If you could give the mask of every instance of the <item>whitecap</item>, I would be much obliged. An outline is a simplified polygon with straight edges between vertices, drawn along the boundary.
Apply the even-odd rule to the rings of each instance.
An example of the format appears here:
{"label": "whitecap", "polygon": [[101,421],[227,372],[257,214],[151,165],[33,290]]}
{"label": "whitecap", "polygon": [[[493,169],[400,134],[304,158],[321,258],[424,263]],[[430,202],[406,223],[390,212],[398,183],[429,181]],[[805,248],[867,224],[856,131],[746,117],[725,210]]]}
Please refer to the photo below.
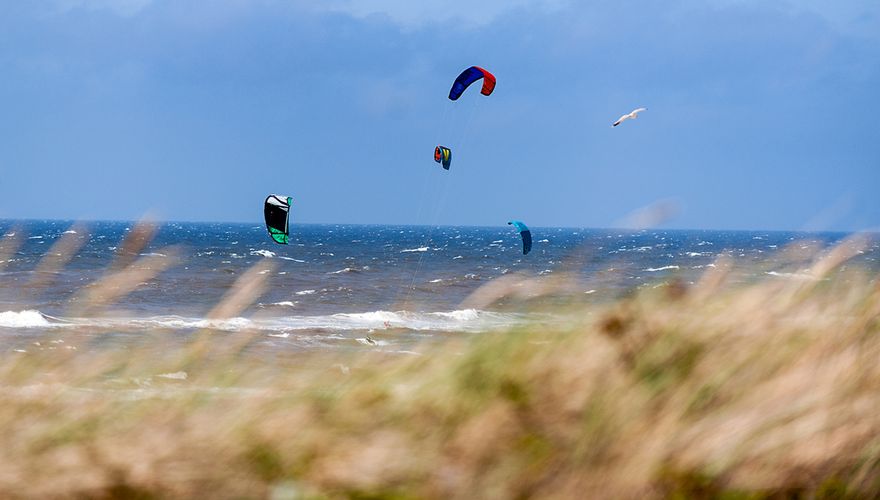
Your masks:
{"label": "whitecap", "polygon": [[419,252],[425,252],[429,250],[429,247],[425,246],[424,247],[420,247],[411,249],[405,249],[400,251],[400,253]]}
{"label": "whitecap", "polygon": [[644,271],[651,272],[655,272],[667,270],[679,269],[679,266],[675,265],[667,265],[669,266],[665,266],[657,268],[650,268],[644,269]]}
{"label": "whitecap", "polygon": [[479,312],[475,309],[465,309],[463,310],[456,310],[448,312],[441,312],[429,313],[435,316],[453,319],[459,321],[468,321],[475,320],[479,318]]}
{"label": "whitecap", "polygon": [[299,263],[303,263],[307,262],[305,260],[297,259],[289,257],[282,256],[278,256],[279,260],[280,259],[297,262]]}
{"label": "whitecap", "polygon": [[15,328],[30,328],[51,327],[52,325],[41,312],[34,310],[24,310],[19,312],[11,311],[0,312],[0,327]]}
{"label": "whitecap", "polygon": [[799,273],[787,273],[783,272],[769,271],[770,272],[765,272],[765,274],[776,277],[799,280],[810,281],[817,281],[818,278],[810,274],[801,272]]}
{"label": "whitecap", "polygon": [[339,274],[353,272],[358,272],[358,270],[354,268],[347,267],[336,271],[330,272],[327,274]]}
{"label": "whitecap", "polygon": [[262,249],[260,250],[255,250],[250,252],[250,255],[255,256],[263,256],[268,258],[275,257],[276,254],[274,252]]}
{"label": "whitecap", "polygon": [[315,293],[317,292],[313,289],[307,289],[309,290],[304,290],[296,292],[295,291],[295,295],[310,295]]}
{"label": "whitecap", "polygon": [[287,301],[282,301],[280,302],[273,303],[270,305],[282,306],[291,307],[295,307],[296,303],[297,302]]}

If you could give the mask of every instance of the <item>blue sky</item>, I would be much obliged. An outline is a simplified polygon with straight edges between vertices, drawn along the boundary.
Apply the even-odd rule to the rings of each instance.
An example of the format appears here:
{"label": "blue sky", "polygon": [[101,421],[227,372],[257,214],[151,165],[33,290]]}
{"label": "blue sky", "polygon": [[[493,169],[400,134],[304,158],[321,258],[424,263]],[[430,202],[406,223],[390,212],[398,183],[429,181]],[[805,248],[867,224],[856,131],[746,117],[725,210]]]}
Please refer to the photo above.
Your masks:
{"label": "blue sky", "polygon": [[[0,218],[131,219],[149,213],[163,220],[259,221],[267,193],[290,194],[295,200],[296,222],[397,223],[501,225],[513,217],[535,226],[609,227],[622,223],[628,213],[661,200],[672,200],[680,208],[668,227],[752,229],[877,229],[880,221],[880,2],[865,1],[699,0],[630,1],[490,0],[475,2],[217,0],[61,0],[37,2],[0,1]],[[499,78],[495,94],[483,98],[475,87],[453,104],[445,96],[458,72],[476,63]],[[453,170],[444,173],[431,157],[438,143],[453,147]],[[641,105],[649,109],[637,119],[611,129],[615,118]]]}

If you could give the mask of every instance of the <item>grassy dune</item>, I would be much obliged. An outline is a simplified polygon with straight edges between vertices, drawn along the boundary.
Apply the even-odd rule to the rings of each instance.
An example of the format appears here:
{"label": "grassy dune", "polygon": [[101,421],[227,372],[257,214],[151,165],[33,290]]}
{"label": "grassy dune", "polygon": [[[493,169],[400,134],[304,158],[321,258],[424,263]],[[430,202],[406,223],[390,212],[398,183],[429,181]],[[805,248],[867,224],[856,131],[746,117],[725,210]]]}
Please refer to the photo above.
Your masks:
{"label": "grassy dune", "polygon": [[[166,342],[159,331],[138,347],[103,347],[56,342],[55,348],[2,354],[0,368],[0,497],[181,498],[645,498],[880,497],[880,286],[876,275],[845,265],[859,245],[851,240],[817,257],[808,269],[790,279],[776,278],[746,285],[728,283],[730,264],[721,260],[694,286],[673,282],[599,305],[570,300],[557,312],[571,319],[551,327],[536,325],[458,338],[421,347],[422,356],[391,356],[365,346],[364,353],[312,353],[271,360],[251,354],[249,334],[199,333],[184,345]],[[142,281],[150,263],[133,261],[83,292],[90,310],[105,307],[126,290],[127,273]],[[244,276],[212,315],[234,315],[259,294],[259,275]],[[491,288],[494,299],[513,292],[512,285]]]}

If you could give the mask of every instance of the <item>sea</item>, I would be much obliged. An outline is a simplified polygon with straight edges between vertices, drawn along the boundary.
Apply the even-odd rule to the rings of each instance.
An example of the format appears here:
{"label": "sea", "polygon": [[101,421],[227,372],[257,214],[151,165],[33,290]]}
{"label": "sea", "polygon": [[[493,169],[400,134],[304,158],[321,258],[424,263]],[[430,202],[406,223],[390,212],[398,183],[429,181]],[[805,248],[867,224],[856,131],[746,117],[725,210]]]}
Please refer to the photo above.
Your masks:
{"label": "sea", "polygon": [[[218,341],[246,331],[263,350],[288,351],[382,349],[392,353],[417,354],[417,345],[426,340],[504,331],[522,323],[555,321],[540,293],[484,303],[473,299],[501,278],[515,292],[520,284],[564,286],[565,294],[585,303],[603,303],[644,287],[657,287],[672,279],[684,284],[694,283],[724,255],[735,265],[734,279],[745,282],[762,279],[790,280],[811,279],[807,271],[811,260],[850,235],[843,233],[683,230],[630,230],[532,227],[533,251],[523,256],[521,236],[511,226],[481,227],[312,224],[293,224],[289,246],[274,244],[261,223],[161,223],[143,247],[127,245],[139,233],[135,222],[5,221],[0,221],[0,350],[14,353],[59,346],[67,339],[126,344],[156,333],[183,340],[208,329]],[[880,237],[871,236],[852,263],[876,272],[880,267]],[[97,308],[83,307],[101,282],[114,293]],[[245,287],[244,298],[224,316],[216,313],[217,304],[235,302],[234,291]],[[136,274],[137,270],[159,265],[164,270],[157,274]],[[114,283],[114,275],[134,276],[128,285]]]}

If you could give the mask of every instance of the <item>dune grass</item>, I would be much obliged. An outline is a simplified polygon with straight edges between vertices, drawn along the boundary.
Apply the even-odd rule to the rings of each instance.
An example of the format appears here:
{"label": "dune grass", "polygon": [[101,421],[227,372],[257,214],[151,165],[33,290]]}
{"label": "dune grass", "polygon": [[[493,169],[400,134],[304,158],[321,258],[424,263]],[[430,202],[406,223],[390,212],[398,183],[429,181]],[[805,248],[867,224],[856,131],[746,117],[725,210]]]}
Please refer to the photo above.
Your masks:
{"label": "dune grass", "polygon": [[[2,354],[0,368],[0,495],[5,497],[198,498],[752,498],[776,497],[855,498],[880,496],[880,285],[874,273],[845,266],[859,244],[851,240],[820,256],[796,279],[770,279],[744,285],[728,284],[731,263],[721,260],[694,286],[676,282],[637,291],[607,304],[567,301],[558,312],[570,321],[459,337],[422,346],[422,356],[394,356],[365,346],[363,352],[313,352],[269,360],[251,351],[252,333],[226,334],[223,342],[210,341],[218,332],[201,331],[186,343],[164,341],[162,331],[132,347],[56,344],[57,348]],[[127,289],[126,272],[141,281],[156,262],[131,260],[83,292],[89,311],[107,307]],[[211,314],[216,318],[236,315],[260,293],[261,275],[248,272]],[[495,299],[517,287],[489,286]]]}

